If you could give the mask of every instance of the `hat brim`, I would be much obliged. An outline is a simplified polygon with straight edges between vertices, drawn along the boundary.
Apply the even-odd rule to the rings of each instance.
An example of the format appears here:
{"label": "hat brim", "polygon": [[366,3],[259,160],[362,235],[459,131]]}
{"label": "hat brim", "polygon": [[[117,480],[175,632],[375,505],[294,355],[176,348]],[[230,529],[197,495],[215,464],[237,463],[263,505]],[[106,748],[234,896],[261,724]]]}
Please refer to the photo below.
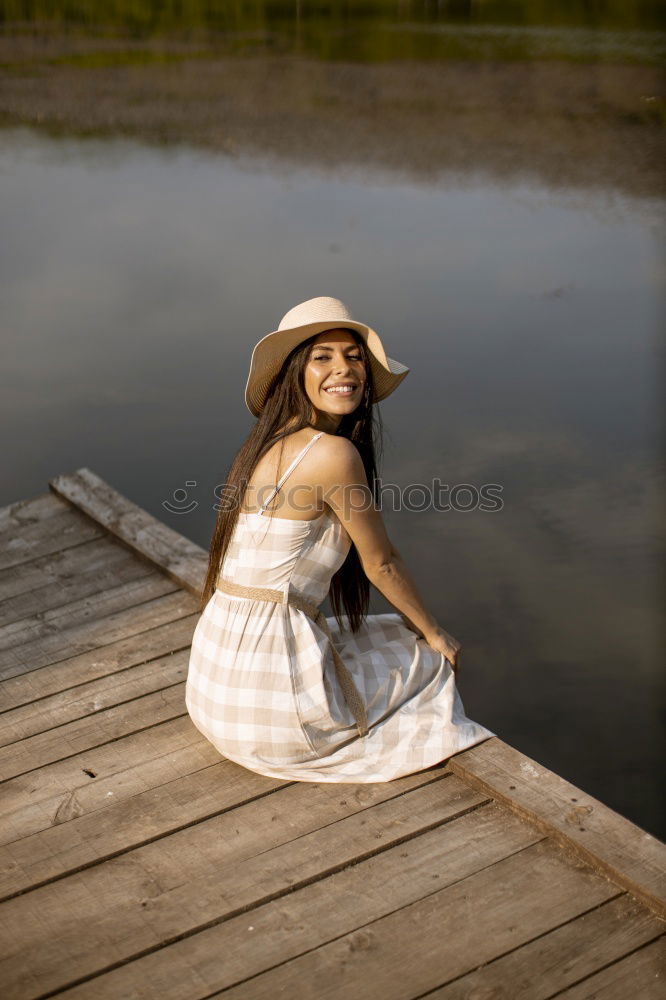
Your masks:
{"label": "hat brim", "polygon": [[373,402],[378,402],[394,391],[410,371],[408,367],[386,355],[379,335],[371,328],[365,324],[353,320],[325,321],[312,322],[285,330],[274,331],[263,338],[254,346],[245,393],[246,406],[255,417],[259,416],[264,406],[270,385],[290,352],[299,344],[311,337],[330,329],[353,329],[363,337],[369,352],[374,384]]}

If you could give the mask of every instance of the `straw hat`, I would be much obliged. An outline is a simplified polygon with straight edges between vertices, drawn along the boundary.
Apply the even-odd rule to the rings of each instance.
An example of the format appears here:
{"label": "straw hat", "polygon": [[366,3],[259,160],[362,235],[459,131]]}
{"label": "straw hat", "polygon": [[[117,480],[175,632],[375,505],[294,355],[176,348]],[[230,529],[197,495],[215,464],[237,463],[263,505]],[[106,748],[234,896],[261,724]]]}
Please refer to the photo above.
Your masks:
{"label": "straw hat", "polygon": [[374,385],[373,402],[378,402],[392,393],[409,372],[410,368],[386,356],[379,334],[365,324],[353,319],[350,310],[340,299],[323,296],[313,298],[295,306],[284,315],[277,330],[262,338],[253,349],[245,396],[246,403],[253,416],[258,417],[265,403],[270,384],[291,351],[300,343],[312,336],[330,329],[349,328],[360,332],[369,351]]}

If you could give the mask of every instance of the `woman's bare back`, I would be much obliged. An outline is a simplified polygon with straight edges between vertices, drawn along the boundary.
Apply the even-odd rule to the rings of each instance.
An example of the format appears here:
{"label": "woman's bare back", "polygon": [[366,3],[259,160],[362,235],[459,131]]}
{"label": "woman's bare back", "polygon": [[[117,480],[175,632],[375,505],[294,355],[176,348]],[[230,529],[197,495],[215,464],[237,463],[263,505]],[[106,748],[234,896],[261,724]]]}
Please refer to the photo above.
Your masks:
{"label": "woman's bare back", "polygon": [[[281,477],[294,459],[318,432],[308,426],[275,443],[256,465],[249,482],[240,510],[245,513],[254,513],[265,503]],[[266,509],[273,517],[297,520],[314,520],[324,512],[326,505],[322,502],[317,503],[317,486],[308,475],[307,455],[297,465]]]}

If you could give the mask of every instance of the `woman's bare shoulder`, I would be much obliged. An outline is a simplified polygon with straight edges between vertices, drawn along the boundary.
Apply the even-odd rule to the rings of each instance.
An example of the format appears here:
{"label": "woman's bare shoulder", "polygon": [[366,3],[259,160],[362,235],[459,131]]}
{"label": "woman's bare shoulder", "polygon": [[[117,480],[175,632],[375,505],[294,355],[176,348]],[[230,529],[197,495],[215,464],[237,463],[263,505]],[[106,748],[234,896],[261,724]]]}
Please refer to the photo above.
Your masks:
{"label": "woman's bare shoulder", "polygon": [[322,435],[316,447],[311,450],[324,457],[344,461],[354,461],[357,457],[360,461],[360,454],[354,443],[347,438],[321,431]]}
{"label": "woman's bare shoulder", "polygon": [[364,466],[359,452],[355,444],[347,438],[325,433],[310,451],[312,458],[310,467],[317,478],[328,483],[362,483],[367,482]]}

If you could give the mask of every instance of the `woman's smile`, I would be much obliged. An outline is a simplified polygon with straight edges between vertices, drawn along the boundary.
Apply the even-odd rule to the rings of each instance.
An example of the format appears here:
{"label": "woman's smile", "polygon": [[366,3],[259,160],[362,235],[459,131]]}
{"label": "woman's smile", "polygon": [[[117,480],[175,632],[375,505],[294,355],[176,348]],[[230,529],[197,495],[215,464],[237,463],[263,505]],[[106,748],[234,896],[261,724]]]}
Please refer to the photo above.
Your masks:
{"label": "woman's smile", "polygon": [[352,395],[359,387],[352,383],[342,383],[342,384],[325,387],[325,391],[330,394],[343,395]]}

